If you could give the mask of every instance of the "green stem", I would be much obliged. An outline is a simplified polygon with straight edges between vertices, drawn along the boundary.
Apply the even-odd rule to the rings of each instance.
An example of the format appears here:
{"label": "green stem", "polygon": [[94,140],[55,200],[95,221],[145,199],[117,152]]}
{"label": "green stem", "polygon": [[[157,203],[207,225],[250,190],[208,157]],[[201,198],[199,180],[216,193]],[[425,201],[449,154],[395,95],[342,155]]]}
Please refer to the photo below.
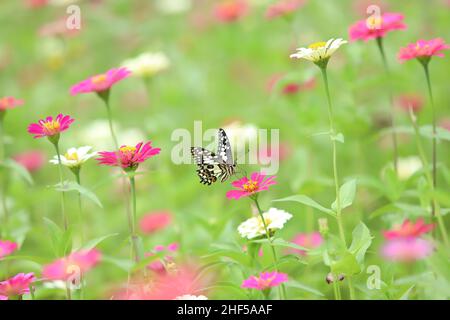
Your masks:
{"label": "green stem", "polygon": [[[79,217],[79,221],[81,233],[81,237],[83,244],[85,240],[84,220],[83,217],[82,196],[82,195],[79,191],[78,193],[78,199]],[[76,182],[81,186],[80,170],[81,168],[79,167],[77,168],[75,168],[72,170],[76,178]]]}
{"label": "green stem", "polygon": [[419,154],[422,164],[425,169],[425,175],[427,179],[429,186],[433,189],[432,206],[434,210],[435,215],[432,215],[432,218],[436,217],[439,227],[442,236],[445,244],[448,248],[449,244],[449,241],[444,221],[440,212],[440,207],[436,199],[435,188],[433,184],[433,180],[432,176],[428,170],[428,165],[429,167],[428,161],[425,154],[424,148],[421,142],[420,132],[413,113],[410,109],[410,118],[412,126],[413,126],[416,138],[416,143]]}
{"label": "green stem", "polygon": [[119,147],[118,141],[114,130],[112,118],[112,113],[109,102],[109,98],[105,98],[104,101],[106,106],[108,119],[109,127],[110,131],[114,144],[115,148],[118,149]]}
{"label": "green stem", "polygon": [[[67,216],[65,210],[65,193],[63,190],[61,193],[61,205],[62,215],[64,230],[68,230],[68,221]],[[60,182],[62,188],[63,186],[63,172],[61,158],[60,153],[59,146],[58,142],[54,143],[54,144],[57,155],[58,161],[58,167]]]}
{"label": "green stem", "polygon": [[385,70],[386,80],[388,83],[388,91],[390,107],[391,107],[390,117],[392,129],[392,138],[394,157],[394,167],[396,173],[398,169],[398,145],[397,138],[395,130],[396,125],[395,124],[395,107],[393,101],[393,97],[390,79],[391,77],[386,57],[384,50],[383,41],[381,37],[377,37],[376,42],[382,59],[384,70]]}
{"label": "green stem", "polygon": [[[329,87],[326,66],[321,68],[325,89],[328,103],[328,114],[329,118],[330,130],[332,145],[332,152],[333,172],[335,188],[336,198],[336,217],[339,230],[339,233],[341,240],[347,249],[347,246],[343,224],[342,217],[341,206],[341,202],[339,188],[339,179],[337,167],[337,147],[335,138],[336,134],[334,122],[334,118],[333,109]],[[354,300],[354,289],[349,275],[348,277],[348,282],[350,294],[350,298]]]}
{"label": "green stem", "polygon": [[139,257],[137,241],[136,226],[137,215],[136,212],[136,196],[135,179],[134,177],[130,177],[131,194],[132,208],[132,216],[129,216],[130,230],[130,235],[131,237],[134,254],[134,258],[135,262],[139,262]]}
{"label": "green stem", "polygon": [[[257,208],[258,212],[263,224],[266,236],[269,242],[271,249],[275,267],[277,272],[279,271],[278,264],[278,259],[275,248],[273,244],[273,240],[271,236],[270,235],[266,222],[263,215],[263,212],[256,197],[251,198],[253,199]],[[280,287],[280,295],[281,299],[286,299],[286,290],[283,284],[281,284]]]}

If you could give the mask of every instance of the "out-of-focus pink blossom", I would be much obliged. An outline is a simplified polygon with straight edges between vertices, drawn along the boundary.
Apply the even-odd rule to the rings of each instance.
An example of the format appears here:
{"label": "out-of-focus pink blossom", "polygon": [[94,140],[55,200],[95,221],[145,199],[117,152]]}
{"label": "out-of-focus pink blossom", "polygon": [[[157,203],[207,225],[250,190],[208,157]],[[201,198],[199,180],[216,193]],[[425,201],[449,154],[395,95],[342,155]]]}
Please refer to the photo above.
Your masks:
{"label": "out-of-focus pink blossom", "polygon": [[384,237],[389,240],[397,239],[402,238],[414,238],[419,237],[424,234],[432,230],[436,226],[433,224],[426,224],[422,218],[420,218],[414,223],[407,218],[401,225],[397,226],[390,230],[383,232]]}
{"label": "out-of-focus pink blossom", "polygon": [[15,98],[11,96],[7,96],[7,97],[0,98],[0,112],[5,111],[9,109],[13,109],[24,104],[24,100],[18,99]]}
{"label": "out-of-focus pink blossom", "polygon": [[214,10],[214,15],[219,21],[228,23],[237,21],[247,14],[248,10],[249,10],[249,6],[246,0],[221,0],[215,5]]}
{"label": "out-of-focus pink blossom", "polygon": [[[323,243],[323,239],[320,233],[318,232],[313,232],[311,233],[301,233],[296,235],[292,241],[293,243],[305,248],[309,249],[313,249],[318,247]],[[297,253],[303,256],[307,256],[307,252],[303,250],[295,249],[290,249],[290,251]]]}
{"label": "out-of-focus pink blossom", "polygon": [[415,43],[411,43],[406,47],[401,48],[398,54],[398,59],[402,62],[413,59],[419,59],[419,61],[429,61],[432,56],[444,57],[443,50],[446,50],[450,48],[450,46],[445,43],[443,39],[439,38],[429,40],[419,40]]}
{"label": "out-of-focus pink blossom", "polygon": [[287,274],[274,271],[275,272],[264,272],[260,273],[259,277],[254,276],[250,276],[248,279],[244,280],[241,287],[244,288],[260,290],[266,290],[275,287],[288,280]]}
{"label": "out-of-focus pink blossom", "polygon": [[23,273],[19,273],[13,277],[4,281],[0,281],[0,296],[7,297],[19,297],[30,292],[30,288],[31,283],[35,280],[34,273],[29,273],[25,274]]}
{"label": "out-of-focus pink blossom", "polygon": [[161,230],[168,226],[172,221],[172,214],[167,211],[161,211],[159,212],[153,212],[145,215],[141,218],[140,223],[140,228],[143,233],[148,234]]}
{"label": "out-of-focus pink blossom", "polygon": [[18,244],[14,242],[7,240],[0,240],[0,259],[9,255],[15,251],[18,247]]}
{"label": "out-of-focus pink blossom", "polygon": [[427,257],[432,254],[434,247],[432,243],[427,240],[419,238],[398,238],[396,239],[387,241],[382,248],[382,253],[384,257],[388,260],[400,262],[412,262],[423,259]]}
{"label": "out-of-focus pink blossom", "polygon": [[267,9],[265,15],[266,18],[270,20],[271,19],[282,16],[287,16],[291,14],[305,4],[306,0],[280,0],[275,3],[270,5]]}
{"label": "out-of-focus pink blossom", "polygon": [[24,167],[30,172],[34,172],[42,168],[45,163],[46,163],[46,154],[43,152],[39,150],[30,150],[15,155],[12,157],[13,159]]}
{"label": "out-of-focus pink blossom", "polygon": [[406,29],[406,25],[403,23],[404,17],[402,14],[396,13],[391,13],[387,12],[378,17],[372,14],[369,18],[361,20],[357,22],[349,28],[349,36],[351,41],[361,40],[366,41],[373,39],[380,38],[384,37],[387,33],[396,30],[401,30]]}
{"label": "out-of-focus pink blossom", "polygon": [[66,21],[67,23],[66,18],[61,18],[63,19],[58,19],[58,20],[47,23],[39,28],[38,32],[39,36],[46,37],[52,37],[59,36],[57,37],[66,36],[74,36],[78,34],[80,30],[75,28],[71,29],[67,28]]}
{"label": "out-of-focus pink blossom", "polygon": [[424,100],[422,96],[418,94],[411,93],[409,94],[404,94],[397,97],[396,101],[398,106],[403,110],[407,112],[411,110],[415,113],[417,113],[421,111],[424,105]]}

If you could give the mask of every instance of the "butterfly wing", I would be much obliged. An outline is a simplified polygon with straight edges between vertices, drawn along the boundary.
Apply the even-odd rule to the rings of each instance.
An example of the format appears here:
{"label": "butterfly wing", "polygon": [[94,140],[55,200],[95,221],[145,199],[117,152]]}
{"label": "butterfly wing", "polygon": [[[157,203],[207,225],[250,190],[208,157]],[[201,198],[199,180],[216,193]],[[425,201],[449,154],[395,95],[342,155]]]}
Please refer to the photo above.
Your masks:
{"label": "butterfly wing", "polygon": [[219,127],[218,134],[218,146],[217,155],[220,163],[231,165],[234,165],[233,154],[232,156],[232,151],[229,139],[224,129],[220,128]]}

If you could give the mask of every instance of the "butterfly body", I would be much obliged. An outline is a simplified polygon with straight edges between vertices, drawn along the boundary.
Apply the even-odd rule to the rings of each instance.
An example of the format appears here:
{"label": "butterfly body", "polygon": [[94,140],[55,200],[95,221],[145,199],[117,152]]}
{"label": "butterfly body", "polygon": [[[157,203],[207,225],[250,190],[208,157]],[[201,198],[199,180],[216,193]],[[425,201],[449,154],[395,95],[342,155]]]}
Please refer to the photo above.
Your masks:
{"label": "butterfly body", "polygon": [[218,147],[217,154],[201,147],[191,147],[191,153],[195,163],[197,164],[197,168],[196,172],[200,179],[200,183],[210,185],[218,180],[222,182],[226,181],[231,176],[235,174],[236,170],[236,164],[233,159],[232,152],[229,140],[224,130],[220,128],[218,132]]}

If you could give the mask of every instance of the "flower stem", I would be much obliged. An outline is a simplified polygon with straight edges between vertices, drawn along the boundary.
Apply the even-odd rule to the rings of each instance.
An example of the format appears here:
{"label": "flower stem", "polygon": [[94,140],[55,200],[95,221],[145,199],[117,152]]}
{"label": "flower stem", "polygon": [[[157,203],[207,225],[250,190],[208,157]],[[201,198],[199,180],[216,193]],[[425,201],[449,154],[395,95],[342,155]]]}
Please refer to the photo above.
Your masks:
{"label": "flower stem", "polygon": [[[67,232],[68,226],[68,221],[67,216],[65,210],[65,193],[63,190],[61,193],[61,205],[62,215],[64,230],[66,230]],[[60,153],[59,146],[58,142],[55,142],[54,144],[57,155],[58,161],[58,168],[61,187],[62,188],[63,186],[63,175],[61,158]]]}
{"label": "flower stem", "polygon": [[[85,237],[85,233],[83,220],[83,213],[82,200],[82,196],[80,192],[78,192],[78,197],[79,217],[79,221],[81,233],[81,238],[83,243],[84,243]],[[79,167],[72,170],[76,178],[76,182],[81,186],[80,169],[80,167]]]}
{"label": "flower stem", "polygon": [[139,262],[139,256],[137,240],[138,240],[136,232],[136,222],[137,218],[136,209],[136,195],[135,180],[134,176],[130,178],[131,195],[132,207],[132,216],[129,216],[130,230],[130,235],[132,242],[133,250],[134,254],[133,255],[135,262]]}
{"label": "flower stem", "polygon": [[[344,230],[342,218],[341,206],[341,202],[339,188],[339,179],[337,167],[337,147],[335,138],[336,134],[334,123],[334,118],[333,109],[329,87],[326,66],[321,68],[328,104],[328,114],[329,118],[330,130],[332,145],[332,153],[333,171],[335,187],[336,199],[336,217],[339,230],[339,233],[341,240],[347,249],[347,245]],[[352,276],[348,275],[348,282],[350,294],[350,299],[354,300],[354,289],[350,277]]]}
{"label": "flower stem", "polygon": [[118,149],[119,147],[118,142],[114,129],[112,119],[112,114],[109,102],[109,99],[104,99],[107,111],[108,120],[110,132],[114,143],[115,148]]}
{"label": "flower stem", "polygon": [[[432,176],[428,170],[428,163],[423,146],[421,142],[420,132],[414,114],[410,108],[410,119],[415,133],[416,139],[416,143],[419,154],[422,164],[425,169],[425,175],[427,179],[428,183],[431,188],[433,192],[432,201],[432,207],[435,211],[435,216],[437,220],[442,237],[444,242],[447,247],[449,246],[449,242],[447,233],[444,221],[440,212],[440,207],[436,199],[435,188],[433,184],[433,180]],[[434,218],[433,214],[431,218]]]}
{"label": "flower stem", "polygon": [[[429,72],[428,62],[421,63],[423,64],[425,75],[427,83],[429,97],[431,106],[432,114],[432,135],[433,133],[432,142],[432,184],[434,191],[437,186],[437,161],[436,134],[437,136],[436,128],[436,124],[435,109],[430,77]],[[435,208],[433,203],[432,210],[432,216],[436,215],[435,214]]]}
{"label": "flower stem", "polygon": [[[278,264],[278,259],[275,248],[273,244],[273,240],[271,236],[270,235],[266,222],[263,215],[263,212],[256,197],[251,198],[254,200],[256,206],[264,227],[265,233],[270,245],[273,257],[275,267],[277,272],[279,271]],[[286,290],[283,283],[280,286],[280,295],[281,299],[286,299]]]}
{"label": "flower stem", "polygon": [[396,127],[395,122],[395,107],[393,101],[393,97],[390,79],[390,72],[384,50],[383,41],[381,37],[376,37],[376,41],[382,60],[387,82],[388,82],[388,87],[389,101],[391,108],[390,116],[392,131],[392,140],[394,156],[394,167],[396,174],[398,170],[398,145],[397,138],[395,130]]}

